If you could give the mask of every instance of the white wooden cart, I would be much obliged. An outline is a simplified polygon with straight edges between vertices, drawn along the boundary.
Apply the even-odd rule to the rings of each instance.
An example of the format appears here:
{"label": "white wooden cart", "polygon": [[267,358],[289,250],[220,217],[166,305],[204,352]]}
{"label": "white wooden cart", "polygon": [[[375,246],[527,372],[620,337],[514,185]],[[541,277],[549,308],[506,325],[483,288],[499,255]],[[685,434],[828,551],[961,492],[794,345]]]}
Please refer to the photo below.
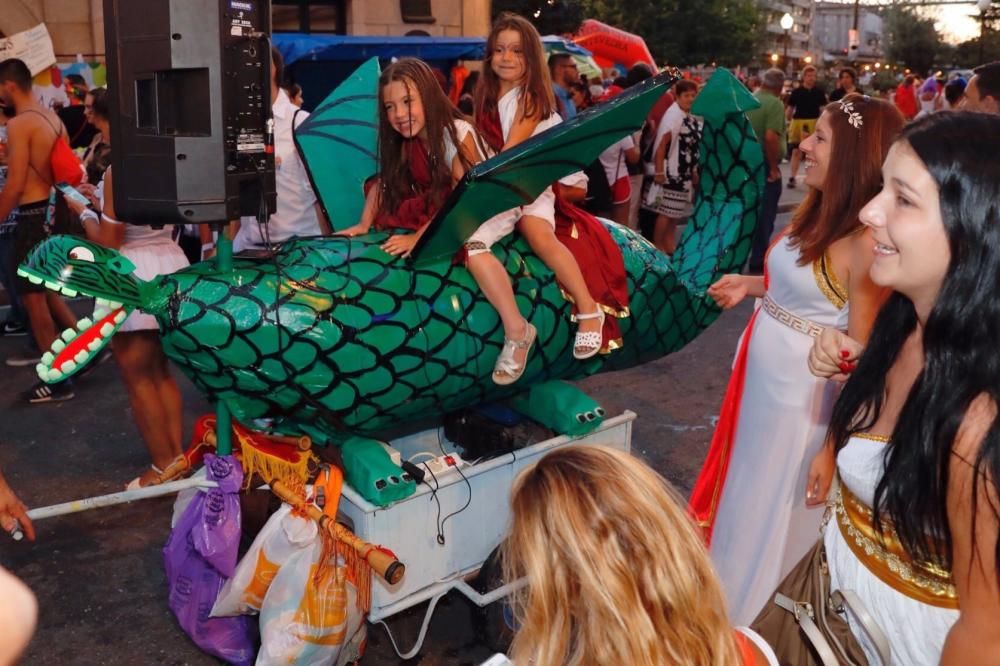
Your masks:
{"label": "white wooden cart", "polygon": [[[437,602],[452,590],[459,591],[481,608],[507,596],[521,583],[515,582],[484,593],[477,592],[469,583],[502,540],[508,526],[510,510],[508,498],[514,480],[518,473],[553,449],[570,444],[600,444],[629,452],[635,413],[626,410],[623,414],[605,419],[599,428],[582,438],[558,436],[480,463],[461,467],[463,476],[453,469],[436,474],[437,490],[420,483],[412,496],[386,507],[374,506],[345,484],[339,510],[353,521],[355,533],[367,542],[389,546],[406,566],[406,572],[401,582],[391,586],[382,579],[373,575],[371,608],[368,619],[389,628],[383,620],[425,601],[429,603],[416,643],[408,652],[400,652],[390,632],[390,639],[400,658],[409,659],[420,650]],[[431,430],[393,441],[392,445],[405,461],[426,452],[437,456],[457,450],[440,430]],[[442,531],[444,544],[439,542],[439,519],[434,493],[441,505],[440,518],[458,511],[446,522]]]}

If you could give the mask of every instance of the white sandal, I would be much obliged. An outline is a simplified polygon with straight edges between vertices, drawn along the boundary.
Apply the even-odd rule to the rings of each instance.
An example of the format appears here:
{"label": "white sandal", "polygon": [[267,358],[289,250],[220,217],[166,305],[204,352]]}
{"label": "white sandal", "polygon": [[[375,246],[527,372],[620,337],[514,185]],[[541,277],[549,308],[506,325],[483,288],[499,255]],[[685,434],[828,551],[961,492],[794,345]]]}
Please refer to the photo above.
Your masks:
{"label": "white sandal", "polygon": [[[500,385],[510,385],[517,381],[523,374],[526,367],[531,348],[537,338],[537,330],[530,322],[526,322],[526,329],[524,338],[520,341],[505,337],[503,347],[496,361],[492,375],[493,382]],[[513,355],[520,349],[526,350],[524,360],[518,364]]]}
{"label": "white sandal", "polygon": [[[576,314],[577,321],[595,319],[599,320],[600,325],[597,331],[582,332],[578,330],[575,335],[574,342],[573,357],[579,360],[586,360],[596,355],[601,349],[603,345],[603,327],[605,320],[605,312],[599,308],[597,312],[586,314]],[[583,352],[578,351],[581,347],[587,350]]]}

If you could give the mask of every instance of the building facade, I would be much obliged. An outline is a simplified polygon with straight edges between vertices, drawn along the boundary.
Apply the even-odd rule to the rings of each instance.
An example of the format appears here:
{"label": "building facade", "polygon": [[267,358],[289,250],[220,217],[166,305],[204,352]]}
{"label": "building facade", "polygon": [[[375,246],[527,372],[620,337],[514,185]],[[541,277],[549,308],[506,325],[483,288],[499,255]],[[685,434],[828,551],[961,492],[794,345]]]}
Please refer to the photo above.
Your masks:
{"label": "building facade", "polygon": [[[374,35],[487,36],[490,24],[490,0],[272,0],[272,21],[275,32],[311,32],[356,35]],[[81,55],[87,60],[104,58],[103,0],[2,0],[3,8],[0,12],[0,35],[11,35],[33,27],[44,21],[50,34],[57,57],[61,61],[69,61]]]}
{"label": "building facade", "polygon": [[815,48],[822,56],[825,62],[832,63],[842,62],[875,63],[884,59],[883,20],[880,15],[861,7],[858,13],[858,38],[855,50],[851,48],[850,33],[854,25],[854,6],[828,2],[820,2],[815,6],[812,35]]}
{"label": "building facade", "polygon": [[[811,38],[814,14],[814,0],[763,0],[760,4],[762,13],[766,16],[766,33],[761,58],[766,66],[777,66],[791,73],[814,61],[815,55],[811,49]],[[793,22],[792,28],[786,32],[779,23],[785,12],[792,16]]]}

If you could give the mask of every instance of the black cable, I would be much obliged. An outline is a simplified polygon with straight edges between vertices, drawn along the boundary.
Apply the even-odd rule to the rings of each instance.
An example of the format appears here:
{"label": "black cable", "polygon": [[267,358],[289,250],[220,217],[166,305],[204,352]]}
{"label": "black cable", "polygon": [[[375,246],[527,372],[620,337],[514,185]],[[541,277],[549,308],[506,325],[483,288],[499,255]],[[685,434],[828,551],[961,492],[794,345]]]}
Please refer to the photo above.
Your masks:
{"label": "black cable", "polygon": [[[468,496],[464,505],[459,509],[447,515],[443,520],[438,523],[438,540],[439,544],[444,545],[444,527],[448,519],[463,512],[470,506],[473,492],[469,481],[462,471],[460,465],[456,464],[455,468],[465,483],[468,489]],[[438,427],[437,434],[439,448],[444,456],[451,455],[444,451],[440,430]],[[438,518],[440,518],[440,502],[439,507]]]}

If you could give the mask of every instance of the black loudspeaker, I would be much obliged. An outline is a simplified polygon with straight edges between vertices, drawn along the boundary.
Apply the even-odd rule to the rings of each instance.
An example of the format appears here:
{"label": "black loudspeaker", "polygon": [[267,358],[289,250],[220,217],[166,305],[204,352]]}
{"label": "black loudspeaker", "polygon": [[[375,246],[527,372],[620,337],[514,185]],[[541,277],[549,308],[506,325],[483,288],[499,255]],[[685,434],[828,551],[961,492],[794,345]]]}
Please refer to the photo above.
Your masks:
{"label": "black loudspeaker", "polygon": [[276,203],[270,87],[270,0],[104,0],[115,213],[124,222],[152,225],[225,222],[243,215],[257,215],[263,203],[273,213]]}

